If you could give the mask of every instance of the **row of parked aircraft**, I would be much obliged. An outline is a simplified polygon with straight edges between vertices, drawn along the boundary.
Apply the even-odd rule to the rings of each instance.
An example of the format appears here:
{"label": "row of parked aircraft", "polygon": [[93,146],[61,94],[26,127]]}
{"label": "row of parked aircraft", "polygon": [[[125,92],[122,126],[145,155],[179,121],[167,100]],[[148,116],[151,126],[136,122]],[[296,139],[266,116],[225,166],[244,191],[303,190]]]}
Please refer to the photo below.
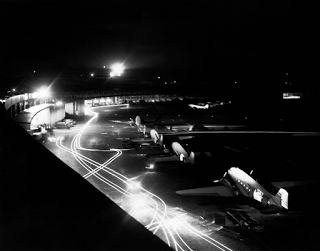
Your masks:
{"label": "row of parked aircraft", "polygon": [[[274,186],[273,192],[269,191],[261,185],[248,174],[239,168],[235,167],[231,167],[220,180],[215,180],[213,186],[175,191],[177,194],[185,196],[217,196],[228,197],[243,196],[248,197],[260,202],[263,207],[263,212],[274,212],[288,210],[288,192],[282,187]],[[171,146],[172,150],[178,158],[176,158],[177,161],[181,161],[193,165],[195,161],[195,153],[192,151],[187,151],[177,142],[173,142]],[[158,134],[154,129],[150,133],[153,142],[162,144],[163,136]],[[173,160],[169,157],[162,157],[161,159],[157,159],[157,161],[166,161],[166,158]]]}
{"label": "row of parked aircraft", "polygon": [[[272,213],[285,212],[289,210],[289,194],[286,189],[300,185],[310,183],[315,181],[308,181],[304,182],[298,181],[268,182],[256,180],[251,176],[252,170],[249,174],[237,167],[230,167],[220,180],[214,180],[212,186],[207,187],[195,188],[175,191],[178,194],[184,196],[207,196],[230,197],[240,196],[250,198],[260,203],[260,211],[263,213]],[[188,145],[181,143],[198,136],[198,132],[188,132],[188,135],[172,132],[164,134],[160,134],[153,128],[150,132],[150,140],[153,144],[157,144],[164,149],[164,154],[152,156],[148,158],[146,169],[151,170],[155,170],[157,165],[162,162],[182,162],[190,166],[194,166],[196,157],[198,153],[184,147],[181,145]],[[169,147],[164,144],[164,137],[168,137],[173,136],[179,140],[177,141],[173,141]],[[143,126],[139,117],[137,117],[133,123],[140,130]]]}
{"label": "row of parked aircraft", "polygon": [[[249,174],[237,167],[230,167],[220,180],[214,180],[212,186],[206,187],[194,188],[176,191],[177,194],[184,196],[207,196],[230,197],[242,196],[245,197],[250,198],[260,203],[260,211],[263,213],[274,213],[285,212],[289,210],[289,194],[286,189],[293,187],[314,183],[314,181],[294,181],[272,182],[261,181],[257,180],[252,177],[252,170]],[[188,165],[194,165],[197,153],[184,148],[180,143],[175,141],[171,143],[171,147],[172,155],[157,156],[151,157],[148,161],[147,169],[152,170],[158,162],[173,161],[178,161],[186,163]],[[150,132],[150,136],[153,142],[165,148],[163,141],[164,139],[164,135],[157,132],[153,128]],[[188,140],[188,138],[179,138],[182,140]],[[170,134],[174,137],[175,133]],[[190,135],[196,137],[196,135],[191,135],[192,131]]]}
{"label": "row of parked aircraft", "polygon": [[231,101],[225,102],[227,101],[219,102],[221,101],[217,101],[213,102],[202,103],[192,104],[188,104],[188,106],[194,109],[208,109],[214,107],[222,106],[227,104],[231,104]]}

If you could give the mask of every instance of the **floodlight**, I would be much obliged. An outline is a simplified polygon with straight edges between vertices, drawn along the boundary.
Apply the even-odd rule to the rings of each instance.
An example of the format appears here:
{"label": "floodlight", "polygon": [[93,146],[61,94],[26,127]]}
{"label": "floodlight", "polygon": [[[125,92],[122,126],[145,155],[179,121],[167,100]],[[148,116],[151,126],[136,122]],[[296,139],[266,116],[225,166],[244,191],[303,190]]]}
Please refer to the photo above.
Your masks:
{"label": "floodlight", "polygon": [[43,86],[43,87],[40,88],[37,93],[39,94],[39,97],[43,98],[48,97],[50,96],[50,92],[48,87]]}
{"label": "floodlight", "polygon": [[122,72],[123,74],[124,69],[124,65],[121,63],[116,63],[111,66],[112,73],[113,71],[114,75],[119,76],[121,76]]}
{"label": "floodlight", "polygon": [[63,104],[63,102],[61,101],[57,101],[56,104],[56,106],[62,106]]}

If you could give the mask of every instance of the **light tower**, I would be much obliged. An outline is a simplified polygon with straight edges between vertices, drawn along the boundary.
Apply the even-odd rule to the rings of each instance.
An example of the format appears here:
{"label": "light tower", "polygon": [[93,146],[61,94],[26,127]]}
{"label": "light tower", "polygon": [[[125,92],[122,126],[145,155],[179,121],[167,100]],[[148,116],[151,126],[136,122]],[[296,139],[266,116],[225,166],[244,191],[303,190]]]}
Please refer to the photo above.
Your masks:
{"label": "light tower", "polygon": [[124,63],[116,63],[112,65],[111,68],[110,77],[121,76],[123,73],[125,68],[123,64]]}

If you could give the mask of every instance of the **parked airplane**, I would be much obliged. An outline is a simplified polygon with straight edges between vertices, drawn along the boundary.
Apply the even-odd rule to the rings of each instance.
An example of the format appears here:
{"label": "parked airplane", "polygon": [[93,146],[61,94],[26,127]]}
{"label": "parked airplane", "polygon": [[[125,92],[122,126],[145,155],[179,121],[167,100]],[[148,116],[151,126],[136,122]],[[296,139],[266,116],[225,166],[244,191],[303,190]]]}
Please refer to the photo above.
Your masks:
{"label": "parked airplane", "polygon": [[174,154],[170,155],[161,155],[152,157],[148,159],[146,168],[150,170],[155,169],[157,164],[157,163],[162,162],[184,162],[190,164],[194,164],[195,155],[194,152],[190,152],[190,154],[188,154],[186,150],[177,142],[173,142],[171,145],[172,150]]}
{"label": "parked airplane", "polygon": [[151,144],[152,140],[149,138],[123,138],[122,146],[129,148],[140,145],[141,146],[149,146]]}
{"label": "parked airplane", "polygon": [[216,101],[214,102],[208,102],[206,103],[210,106],[208,107],[216,107],[221,106],[221,102],[220,101]]}
{"label": "parked airplane", "polygon": [[180,143],[176,142],[173,142],[171,146],[172,150],[174,151],[177,156],[179,156],[179,160],[185,162],[185,163],[194,164],[195,154],[195,153],[191,151],[189,155],[186,150],[182,147]]}
{"label": "parked airplane", "polygon": [[[154,143],[159,144],[161,146],[163,146],[163,142],[164,138],[163,139],[163,134],[159,134],[155,129],[151,129],[150,132],[150,136]],[[179,134],[176,138],[180,140],[192,139],[196,137],[192,135],[183,135],[179,136]],[[165,135],[169,135],[174,136],[176,135],[176,132],[171,132],[165,131]]]}
{"label": "parked airplane", "polygon": [[153,129],[151,129],[150,132],[150,136],[152,140],[155,144],[159,144],[161,147],[163,144],[163,137],[162,133],[160,136],[157,131]]}
{"label": "parked airplane", "polygon": [[[192,135],[185,135],[174,137],[175,133],[165,134],[167,135],[172,135],[173,137],[173,141],[169,140],[172,151],[174,153],[178,156],[179,155],[181,155],[181,161],[183,161],[187,163],[194,164],[194,160],[195,152],[189,150],[185,150],[185,149],[181,144],[181,143],[176,142],[177,140],[183,142],[187,141],[187,145],[193,145],[192,140],[196,137]],[[160,145],[162,147],[163,147],[165,152],[169,151],[164,143],[164,139],[163,134],[159,134],[155,129],[151,129],[150,132],[150,136],[153,142]],[[204,153],[208,155],[207,152],[203,151]],[[190,152],[190,155],[186,152]],[[202,152],[203,148],[202,150],[199,150]]]}
{"label": "parked airplane", "polygon": [[205,104],[197,105],[193,104],[189,104],[188,106],[194,109],[208,109],[209,108],[209,104],[203,105]]}
{"label": "parked airplane", "polygon": [[110,120],[110,122],[117,123],[128,124],[132,126],[135,125],[135,122],[131,117],[129,121],[114,120]]}
{"label": "parked airplane", "polygon": [[[243,196],[251,198],[261,203],[262,206],[261,211],[263,213],[274,213],[288,210],[288,200],[289,194],[284,188],[280,187],[281,183],[277,182],[277,186],[272,183],[267,183],[263,186],[242,170],[236,167],[231,167],[224,175],[222,179],[215,181],[214,180],[215,186],[175,191],[178,194],[188,196],[219,196],[226,197]],[[292,186],[296,183],[293,182],[284,182],[283,185]]]}

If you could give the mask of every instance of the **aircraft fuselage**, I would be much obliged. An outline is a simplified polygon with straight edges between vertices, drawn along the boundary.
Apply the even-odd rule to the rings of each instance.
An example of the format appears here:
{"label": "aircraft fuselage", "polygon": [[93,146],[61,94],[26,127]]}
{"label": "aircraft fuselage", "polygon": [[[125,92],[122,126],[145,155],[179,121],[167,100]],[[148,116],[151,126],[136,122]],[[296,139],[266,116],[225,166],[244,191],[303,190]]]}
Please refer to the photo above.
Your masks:
{"label": "aircraft fuselage", "polygon": [[272,205],[277,207],[281,209],[288,209],[288,195],[287,191],[281,188],[279,190],[275,196],[271,194],[262,186],[250,176],[246,173],[240,169],[235,167],[231,167],[228,171],[229,176],[233,179],[235,185],[240,195],[252,198],[262,203],[263,206],[268,206]]}

